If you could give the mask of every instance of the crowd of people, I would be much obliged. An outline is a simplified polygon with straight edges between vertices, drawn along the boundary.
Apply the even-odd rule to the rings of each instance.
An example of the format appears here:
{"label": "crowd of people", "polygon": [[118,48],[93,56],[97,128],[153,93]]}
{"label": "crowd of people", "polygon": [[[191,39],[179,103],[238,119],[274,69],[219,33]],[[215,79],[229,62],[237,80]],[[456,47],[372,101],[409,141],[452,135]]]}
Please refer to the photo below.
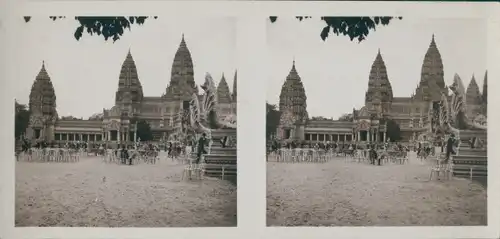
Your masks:
{"label": "crowd of people", "polygon": [[[199,164],[202,158],[202,155],[207,153],[207,147],[210,141],[207,137],[205,133],[203,133],[197,139],[189,140],[185,140],[185,142],[175,141],[169,141],[164,143],[158,142],[132,142],[119,144],[117,143],[91,143],[80,141],[74,141],[61,143],[57,142],[50,142],[42,140],[31,141],[23,137],[16,146],[16,155],[22,152],[27,153],[31,148],[40,149],[57,149],[55,148],[81,150],[90,153],[94,153],[98,156],[104,156],[109,152],[113,153],[115,158],[119,158],[122,164],[132,165],[134,157],[147,155],[154,155],[153,157],[157,158],[160,151],[163,150],[167,152],[167,157],[173,160],[182,157],[190,157],[194,148],[196,155],[196,163]],[[228,140],[228,137],[223,137],[220,141],[221,146],[225,147]]]}
{"label": "crowd of people", "polygon": [[[448,162],[450,156],[456,154],[459,142],[453,133],[445,139],[441,139],[432,142],[423,140],[422,141],[402,143],[403,142],[374,142],[370,143],[364,142],[326,142],[286,141],[270,140],[267,144],[267,155],[286,149],[290,150],[295,149],[312,149],[327,152],[334,152],[338,155],[347,156],[353,156],[357,151],[362,153],[364,157],[369,158],[371,164],[376,165],[381,165],[381,161],[386,155],[386,151],[397,152],[402,152],[406,153],[412,151],[416,152],[418,158],[425,159],[430,155],[436,155],[436,148],[441,148],[441,153],[445,153],[446,157],[444,161]],[[477,147],[479,139],[475,138],[471,138],[469,141],[473,149],[475,144]]]}

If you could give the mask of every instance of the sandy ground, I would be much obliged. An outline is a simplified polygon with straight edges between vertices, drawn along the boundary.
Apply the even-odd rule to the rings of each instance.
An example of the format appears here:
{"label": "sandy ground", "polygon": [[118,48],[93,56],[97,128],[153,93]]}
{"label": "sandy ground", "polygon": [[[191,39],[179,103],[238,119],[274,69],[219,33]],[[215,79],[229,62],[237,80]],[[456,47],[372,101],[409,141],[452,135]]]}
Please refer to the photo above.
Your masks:
{"label": "sandy ground", "polygon": [[479,184],[465,179],[438,180],[429,181],[430,165],[411,158],[409,165],[393,165],[375,166],[363,163],[346,162],[342,159],[337,159],[324,164],[286,163],[267,162],[267,226],[408,226],[412,225],[435,226],[487,225],[487,200],[486,189]]}
{"label": "sandy ground", "polygon": [[176,162],[162,160],[155,165],[141,164],[132,166],[102,163],[97,157],[83,159],[78,163],[35,163],[17,162],[16,167],[16,199],[15,226],[62,226],[85,227],[199,227],[222,226],[236,226],[237,222],[236,214],[237,210],[236,186],[228,182],[214,179],[206,179],[202,181],[195,181],[181,180],[183,169],[183,165]]}

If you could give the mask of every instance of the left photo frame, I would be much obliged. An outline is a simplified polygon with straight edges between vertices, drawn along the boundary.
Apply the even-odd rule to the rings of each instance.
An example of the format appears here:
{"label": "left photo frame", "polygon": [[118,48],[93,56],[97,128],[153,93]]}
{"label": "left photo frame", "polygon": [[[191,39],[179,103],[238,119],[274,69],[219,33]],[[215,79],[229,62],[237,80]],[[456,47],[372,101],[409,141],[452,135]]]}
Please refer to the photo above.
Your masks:
{"label": "left photo frame", "polygon": [[204,17],[200,19],[171,19],[167,16],[133,17],[111,16],[32,16],[19,16],[17,27],[22,37],[18,41],[17,58],[23,64],[16,64],[17,79],[11,83],[15,96],[15,175],[15,227],[237,227],[237,82],[236,19],[232,17]]}

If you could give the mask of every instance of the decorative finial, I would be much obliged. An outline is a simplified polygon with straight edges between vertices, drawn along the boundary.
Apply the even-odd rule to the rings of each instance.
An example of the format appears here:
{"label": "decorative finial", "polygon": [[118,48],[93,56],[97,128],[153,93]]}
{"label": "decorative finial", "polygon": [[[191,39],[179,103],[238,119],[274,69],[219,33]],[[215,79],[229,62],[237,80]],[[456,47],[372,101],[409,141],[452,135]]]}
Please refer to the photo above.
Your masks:
{"label": "decorative finial", "polygon": [[184,41],[184,33],[182,33],[182,41]]}
{"label": "decorative finial", "polygon": [[378,55],[382,54],[381,53],[380,48],[378,48]]}

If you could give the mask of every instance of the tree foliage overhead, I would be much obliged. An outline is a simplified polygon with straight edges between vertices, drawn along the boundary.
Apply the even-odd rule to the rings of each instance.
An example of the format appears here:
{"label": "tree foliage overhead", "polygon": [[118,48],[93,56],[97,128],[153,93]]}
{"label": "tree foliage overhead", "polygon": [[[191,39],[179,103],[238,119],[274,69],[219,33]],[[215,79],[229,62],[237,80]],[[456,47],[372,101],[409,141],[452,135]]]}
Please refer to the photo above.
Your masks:
{"label": "tree foliage overhead", "polygon": [[[80,40],[84,33],[91,35],[95,34],[103,37],[105,41],[112,39],[114,43],[122,37],[126,29],[130,30],[133,24],[143,25],[150,16],[104,16],[100,17],[78,16],[74,18],[79,22],[80,26],[75,29],[74,36],[76,40]],[[379,16],[377,17],[339,17],[325,16],[320,18],[327,24],[320,33],[320,36],[324,42],[331,33],[338,35],[348,36],[352,42],[355,38],[360,42],[366,39],[370,31],[375,31],[378,25],[386,26],[395,18],[402,19],[402,17]],[[295,16],[300,21],[311,18],[311,16]],[[54,20],[67,18],[64,16],[50,16],[49,18]],[[25,22],[30,22],[33,18],[30,16],[24,16]],[[278,21],[276,16],[269,17],[271,22]],[[157,20],[157,15],[152,17]]]}
{"label": "tree foliage overhead", "polygon": [[19,104],[16,100],[15,105],[15,138],[18,139],[25,133],[27,128],[29,124],[30,113],[26,105],[22,104]]}
{"label": "tree foliage overhead", "polygon": [[270,139],[272,135],[275,135],[279,124],[281,114],[277,109],[276,105],[271,105],[273,104],[266,103],[266,140]]}
{"label": "tree foliage overhead", "polygon": [[[331,33],[338,35],[348,36],[352,42],[355,38],[360,42],[366,39],[366,38],[372,30],[375,31],[378,25],[387,26],[394,18],[401,19],[403,18],[401,17],[379,16],[375,17],[339,17],[325,16],[320,18],[327,24],[320,33],[320,36],[323,41],[325,41]],[[296,18],[300,21],[305,19],[312,18],[309,16],[297,16]],[[269,20],[273,23],[277,21],[277,16],[271,16]]]}
{"label": "tree foliage overhead", "polygon": [[397,122],[391,119],[386,119],[385,121],[387,122],[386,137],[388,137],[389,138],[391,142],[395,142],[401,140],[401,131],[400,127]]}
{"label": "tree foliage overhead", "polygon": [[[75,40],[80,40],[84,33],[91,35],[91,36],[95,34],[103,37],[105,41],[112,39],[114,43],[115,41],[119,40],[124,33],[126,29],[131,30],[131,26],[134,24],[143,25],[149,17],[147,16],[132,16],[128,17],[124,16],[112,16],[98,17],[78,16],[74,18],[79,22],[80,26],[77,27],[74,33]],[[49,18],[55,21],[56,19],[67,18],[63,16],[50,16]],[[25,22],[31,22],[31,17],[26,15],[24,18]],[[157,15],[152,18],[156,19]]]}

